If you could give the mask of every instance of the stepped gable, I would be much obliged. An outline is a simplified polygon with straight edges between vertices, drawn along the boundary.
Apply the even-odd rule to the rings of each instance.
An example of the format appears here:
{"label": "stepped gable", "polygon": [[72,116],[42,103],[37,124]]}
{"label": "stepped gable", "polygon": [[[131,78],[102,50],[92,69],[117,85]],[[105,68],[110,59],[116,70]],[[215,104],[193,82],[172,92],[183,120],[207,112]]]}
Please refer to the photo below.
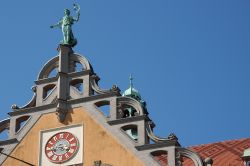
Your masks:
{"label": "stepped gable", "polygon": [[[102,132],[113,137],[109,139],[118,141],[120,148],[117,148],[117,154],[121,153],[120,158],[125,154],[122,149],[126,149],[126,155],[133,154],[134,158],[121,160],[120,166],[125,165],[133,165],[139,161],[144,165],[151,166],[157,166],[161,164],[156,156],[162,153],[168,155],[161,160],[168,161],[169,165],[174,166],[181,163],[181,157],[191,158],[194,164],[198,166],[203,166],[203,162],[199,156],[191,150],[181,147],[177,137],[173,133],[165,138],[157,137],[152,130],[155,126],[154,122],[149,118],[149,114],[145,102],[131,84],[129,89],[122,96],[118,87],[114,85],[109,89],[103,89],[99,87],[98,82],[100,79],[94,71],[87,58],[73,51],[72,47],[65,45],[59,45],[58,50],[58,55],[47,62],[39,73],[32,90],[34,93],[33,98],[26,105],[21,107],[14,104],[12,107],[13,111],[9,113],[10,118],[4,120],[0,122],[0,131],[9,130],[9,137],[5,140],[0,140],[0,164],[13,163],[21,162],[10,157],[16,157],[34,165],[44,165],[40,163],[48,163],[50,158],[46,158],[44,152],[43,147],[48,138],[45,137],[47,131],[52,132],[71,131],[71,126],[79,127],[79,123],[81,122],[80,128],[90,127],[91,125],[84,126],[89,120],[94,121],[103,128],[103,131],[90,133],[100,135]],[[95,160],[87,155],[89,151],[84,153],[86,147],[96,150],[90,152],[100,154],[105,148],[105,142],[100,142],[102,139],[94,137],[90,140],[87,136],[81,135],[82,131],[74,133],[79,140],[80,148],[76,155],[88,163],[106,163],[110,165],[116,164],[117,160],[113,160],[106,156],[107,152]],[[33,147],[34,154],[40,153],[40,155],[30,155],[28,146]],[[102,106],[109,106],[108,113],[102,110]],[[89,140],[88,146],[82,144],[83,140]],[[81,114],[81,111],[88,114],[88,118],[84,119],[85,115]],[[65,162],[75,163],[74,156],[73,159]],[[104,146],[102,149],[98,149],[97,144]],[[92,131],[87,128],[83,131]],[[48,120],[48,122],[40,122],[43,120]],[[95,138],[97,143],[93,144]],[[93,125],[96,123],[88,123]]]}

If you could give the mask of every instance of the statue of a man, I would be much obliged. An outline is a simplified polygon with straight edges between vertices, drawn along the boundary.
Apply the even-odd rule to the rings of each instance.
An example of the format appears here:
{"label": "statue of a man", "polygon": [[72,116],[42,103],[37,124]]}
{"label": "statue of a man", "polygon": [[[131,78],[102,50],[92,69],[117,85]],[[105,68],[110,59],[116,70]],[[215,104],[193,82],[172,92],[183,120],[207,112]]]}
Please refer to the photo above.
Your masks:
{"label": "statue of a man", "polygon": [[65,9],[64,12],[65,15],[57,24],[50,26],[50,28],[61,27],[63,34],[63,41],[62,39],[61,44],[65,45],[69,45],[73,47],[77,44],[77,39],[75,38],[74,37],[72,30],[72,24],[73,26],[74,22],[78,22],[80,17],[80,7],[78,5],[74,4],[74,10],[76,11],[77,15],[77,17],[75,18],[70,15],[70,11],[69,9]]}

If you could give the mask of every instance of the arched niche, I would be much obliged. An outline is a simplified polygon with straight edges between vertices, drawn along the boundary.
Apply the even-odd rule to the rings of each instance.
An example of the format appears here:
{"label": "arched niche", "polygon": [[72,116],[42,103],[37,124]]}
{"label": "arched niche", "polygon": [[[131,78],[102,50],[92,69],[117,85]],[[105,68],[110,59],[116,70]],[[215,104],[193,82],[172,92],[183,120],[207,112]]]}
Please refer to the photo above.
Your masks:
{"label": "arched niche", "polygon": [[53,58],[46,63],[43,67],[38,76],[38,80],[43,79],[49,78],[49,76],[53,71],[54,70],[58,68],[59,62],[59,56],[57,56]]}
{"label": "arched niche", "polygon": [[118,97],[117,100],[117,117],[118,119],[122,118],[126,118],[130,117],[143,115],[145,114],[143,109],[141,103],[134,99],[129,97]]}
{"label": "arched niche", "polygon": [[20,117],[16,119],[16,123],[15,132],[18,133],[28,121],[30,118],[30,116],[23,116],[21,117]]}
{"label": "arched niche", "polygon": [[103,115],[108,118],[110,117],[110,101],[106,100],[102,100],[104,101],[99,101],[95,103],[95,105],[98,109],[101,113],[102,112]]}
{"label": "arched niche", "polygon": [[70,82],[70,86],[74,87],[78,92],[82,94],[84,91],[83,80],[81,79],[75,79],[71,81]]}
{"label": "arched niche", "polygon": [[[93,71],[93,69],[91,65],[87,59],[87,58],[76,53],[71,53],[70,56],[69,60],[71,65],[68,66],[68,71],[71,72],[87,70],[89,70]],[[52,74],[54,69],[55,71],[55,68],[58,72],[59,64],[59,56],[56,56],[47,62],[43,67],[38,76],[38,80],[43,79],[49,78],[49,76],[52,71]]]}
{"label": "arched niche", "polygon": [[140,114],[140,112],[133,106],[127,104],[123,104],[119,107],[118,112],[118,119],[133,117],[141,115]]}
{"label": "arched niche", "polygon": [[52,92],[56,87],[56,84],[49,84],[43,87],[43,99],[46,99]]}
{"label": "arched niche", "polygon": [[74,53],[70,55],[70,60],[71,64],[72,62],[74,63],[75,71],[80,70],[78,71],[87,70],[93,70],[91,65],[87,59],[86,57],[76,53]]}
{"label": "arched niche", "polygon": [[158,151],[154,151],[149,154],[153,157],[153,159],[159,163],[159,165],[164,166],[168,166],[168,155],[167,151],[161,150],[156,150]]}
{"label": "arched niche", "polygon": [[56,67],[54,68],[49,72],[48,77],[49,78],[57,77],[58,73],[58,68]]}
{"label": "arched niche", "polygon": [[9,137],[9,131],[10,123],[10,119],[6,119],[0,122],[0,141],[5,140],[7,140]]}
{"label": "arched niche", "polygon": [[128,137],[135,141],[138,141],[138,126],[134,124],[129,124],[131,125],[126,125],[122,127],[121,128],[123,132],[125,132]]}
{"label": "arched niche", "polygon": [[86,68],[83,66],[84,65],[79,62],[74,62],[74,71],[76,72],[80,72],[84,70]]}

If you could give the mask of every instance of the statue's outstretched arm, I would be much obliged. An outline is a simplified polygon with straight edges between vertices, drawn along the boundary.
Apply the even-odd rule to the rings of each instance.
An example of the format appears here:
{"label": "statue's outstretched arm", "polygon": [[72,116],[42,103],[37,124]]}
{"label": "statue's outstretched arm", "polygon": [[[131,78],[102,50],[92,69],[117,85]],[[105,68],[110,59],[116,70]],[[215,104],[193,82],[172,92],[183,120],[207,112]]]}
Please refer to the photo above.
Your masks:
{"label": "statue's outstretched arm", "polygon": [[50,26],[50,28],[60,27],[62,25],[62,21],[59,21],[57,24],[53,25]]}
{"label": "statue's outstretched arm", "polygon": [[74,19],[74,21],[78,22],[80,18],[80,6],[77,4],[73,4],[74,8],[75,12],[76,10],[77,17],[72,19]]}
{"label": "statue's outstretched arm", "polygon": [[77,17],[72,19],[74,19],[74,21],[78,22],[80,18],[80,13],[77,13]]}

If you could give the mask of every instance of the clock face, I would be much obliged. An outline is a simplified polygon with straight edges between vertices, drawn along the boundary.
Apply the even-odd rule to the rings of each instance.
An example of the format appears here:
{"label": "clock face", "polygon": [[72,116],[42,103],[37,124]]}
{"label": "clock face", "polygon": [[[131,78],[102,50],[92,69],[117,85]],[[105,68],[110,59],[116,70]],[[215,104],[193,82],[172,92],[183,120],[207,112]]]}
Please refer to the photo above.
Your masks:
{"label": "clock face", "polygon": [[79,148],[78,141],[76,137],[72,134],[69,132],[59,132],[51,137],[47,142],[45,146],[45,153],[47,157],[51,162],[56,163],[61,163],[65,162],[69,160],[75,155]]}

